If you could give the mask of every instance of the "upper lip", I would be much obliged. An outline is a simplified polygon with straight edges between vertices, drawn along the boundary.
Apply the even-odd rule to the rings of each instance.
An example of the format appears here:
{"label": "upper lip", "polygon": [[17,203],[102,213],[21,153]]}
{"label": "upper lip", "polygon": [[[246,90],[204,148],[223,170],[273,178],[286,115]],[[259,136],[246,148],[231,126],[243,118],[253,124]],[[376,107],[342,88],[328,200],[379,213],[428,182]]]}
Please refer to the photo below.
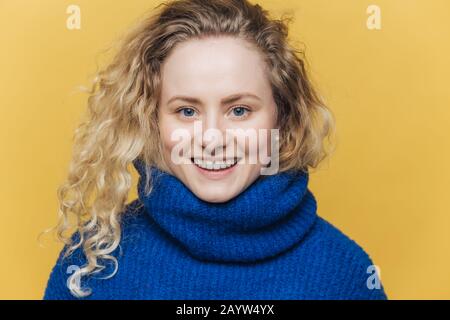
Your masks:
{"label": "upper lip", "polygon": [[193,157],[190,159],[194,160],[198,160],[214,162],[227,161],[234,161],[239,160],[241,159],[236,157],[224,159],[206,159],[199,157]]}

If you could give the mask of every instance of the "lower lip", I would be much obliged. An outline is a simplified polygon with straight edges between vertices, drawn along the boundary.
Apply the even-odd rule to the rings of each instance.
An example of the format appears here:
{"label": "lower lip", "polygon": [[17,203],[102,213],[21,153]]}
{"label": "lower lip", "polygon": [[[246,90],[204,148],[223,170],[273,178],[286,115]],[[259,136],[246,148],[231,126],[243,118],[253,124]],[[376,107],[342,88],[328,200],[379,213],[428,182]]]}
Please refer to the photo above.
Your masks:
{"label": "lower lip", "polygon": [[217,180],[221,179],[229,175],[234,171],[237,166],[237,162],[236,164],[228,168],[219,170],[210,170],[204,169],[194,164],[193,164],[199,171],[199,172],[205,176],[210,179]]}

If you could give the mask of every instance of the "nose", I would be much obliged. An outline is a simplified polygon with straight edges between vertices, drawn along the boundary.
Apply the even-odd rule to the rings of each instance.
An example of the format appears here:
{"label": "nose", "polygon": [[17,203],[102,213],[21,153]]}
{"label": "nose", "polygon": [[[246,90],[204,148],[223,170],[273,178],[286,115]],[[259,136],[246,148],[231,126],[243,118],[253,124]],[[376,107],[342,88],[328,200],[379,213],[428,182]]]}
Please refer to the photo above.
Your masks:
{"label": "nose", "polygon": [[225,144],[226,140],[224,122],[219,111],[215,110],[208,110],[205,115],[201,120],[201,131],[195,137],[194,143],[201,148],[203,158],[210,158],[215,157],[220,158],[225,152]]}
{"label": "nose", "polygon": [[218,130],[221,131],[223,122],[221,120],[219,111],[214,108],[209,108],[211,109],[206,112],[205,113],[205,117],[202,118],[203,124],[203,131],[205,132],[210,129],[214,130]]}

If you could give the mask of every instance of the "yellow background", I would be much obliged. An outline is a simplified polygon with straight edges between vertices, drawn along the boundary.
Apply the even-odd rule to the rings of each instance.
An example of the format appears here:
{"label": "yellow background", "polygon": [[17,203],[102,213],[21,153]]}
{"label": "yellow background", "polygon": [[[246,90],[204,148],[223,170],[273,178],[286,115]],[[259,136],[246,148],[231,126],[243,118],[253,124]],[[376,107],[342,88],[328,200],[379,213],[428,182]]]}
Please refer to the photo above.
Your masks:
{"label": "yellow background", "polygon": [[[311,176],[311,189],[319,200],[318,213],[358,242],[381,268],[381,278],[390,299],[450,299],[450,134],[450,93],[449,86],[450,64],[450,2],[446,0],[343,0],[339,1],[317,0],[278,1],[258,1],[275,15],[293,10],[296,18],[291,28],[292,39],[306,43],[306,52],[313,78],[336,116],[338,140],[335,155]],[[38,299],[42,297],[48,276],[61,246],[49,237],[44,238],[44,248],[40,247],[36,239],[39,232],[55,224],[57,211],[56,188],[64,177],[71,153],[73,132],[85,108],[86,95],[77,92],[77,86],[87,84],[103,49],[147,10],[161,2],[138,0],[117,1],[97,0],[64,1],[60,0],[0,0],[0,83],[1,89],[0,140],[2,151],[0,161],[1,224],[0,229],[0,299]],[[75,3],[81,7],[81,30],[67,30],[66,25],[66,7]],[[380,5],[382,30],[368,30],[366,8],[371,4]],[[137,193],[133,190],[129,199],[134,199]]]}

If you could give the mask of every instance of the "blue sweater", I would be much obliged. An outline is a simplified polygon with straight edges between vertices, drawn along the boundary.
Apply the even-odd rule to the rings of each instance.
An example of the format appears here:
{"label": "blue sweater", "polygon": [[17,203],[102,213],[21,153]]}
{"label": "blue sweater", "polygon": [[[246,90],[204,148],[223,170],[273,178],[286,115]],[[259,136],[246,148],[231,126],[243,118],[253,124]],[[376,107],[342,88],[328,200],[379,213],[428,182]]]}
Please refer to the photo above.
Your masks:
{"label": "blue sweater", "polygon": [[[133,163],[141,176],[138,185],[139,198],[128,204],[122,216],[122,237],[119,248],[112,253],[118,260],[118,272],[110,279],[100,279],[112,272],[113,266],[105,261],[107,268],[98,275],[81,278],[82,286],[90,288],[92,292],[86,299],[279,299],[387,299],[386,295],[367,253],[355,242],[317,215],[315,198],[308,188],[308,174],[289,171],[270,176],[261,176],[250,186],[236,197],[224,203],[208,203],[198,198],[176,177],[152,167],[153,191],[147,196],[144,191],[145,172],[143,163],[138,160]],[[70,265],[83,266],[86,260],[80,248],[66,259],[62,259],[63,249],[50,275],[43,299],[74,299],[66,285]],[[72,238],[77,239],[76,232]]]}

